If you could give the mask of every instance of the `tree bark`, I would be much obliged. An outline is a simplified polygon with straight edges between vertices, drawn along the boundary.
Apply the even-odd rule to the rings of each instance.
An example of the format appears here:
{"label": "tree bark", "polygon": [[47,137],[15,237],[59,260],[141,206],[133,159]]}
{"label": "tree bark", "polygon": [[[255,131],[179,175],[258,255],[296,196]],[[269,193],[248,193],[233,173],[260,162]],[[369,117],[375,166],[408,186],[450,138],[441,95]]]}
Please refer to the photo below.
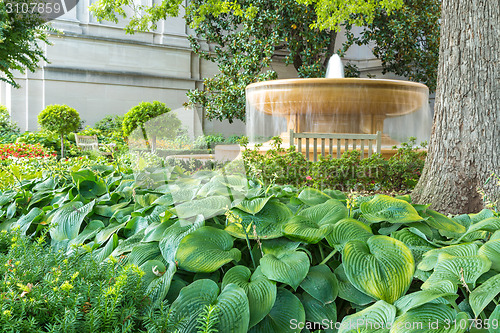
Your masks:
{"label": "tree bark", "polygon": [[490,200],[500,200],[500,187],[495,180],[485,184],[493,171],[500,176],[500,8],[499,0],[442,0],[441,38],[434,120],[427,159],[422,176],[412,195],[415,202],[422,203],[432,203],[431,208],[446,213],[472,213],[481,210],[484,205],[483,198],[477,191],[482,188]]}

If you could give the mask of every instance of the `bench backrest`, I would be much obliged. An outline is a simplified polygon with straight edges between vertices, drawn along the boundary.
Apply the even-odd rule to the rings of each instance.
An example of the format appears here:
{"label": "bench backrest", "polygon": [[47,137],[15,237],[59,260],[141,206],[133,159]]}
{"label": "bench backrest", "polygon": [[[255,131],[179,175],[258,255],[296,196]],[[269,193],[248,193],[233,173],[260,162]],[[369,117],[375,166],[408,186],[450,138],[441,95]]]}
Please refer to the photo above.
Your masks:
{"label": "bench backrest", "polygon": [[[357,142],[359,142],[359,148],[362,159],[365,155],[365,148],[367,148],[367,154],[369,158],[373,153],[373,146],[375,143],[376,153],[381,153],[381,142],[382,134],[380,130],[375,134],[362,134],[340,133],[296,133],[292,130],[290,130],[290,144],[297,147],[298,152],[302,153],[302,148],[304,145],[305,151],[305,155],[308,161],[310,158],[310,140],[313,144],[313,160],[317,162],[318,150],[318,139],[320,142],[321,156],[326,156],[326,147],[328,147],[328,155],[334,158],[334,150],[336,150],[336,157],[340,159],[342,151],[354,150],[358,149]],[[295,139],[297,139],[297,145],[295,145]],[[352,145],[348,145],[350,141]]]}
{"label": "bench backrest", "polygon": [[90,136],[84,136],[76,134],[75,133],[75,137],[76,145],[85,151],[96,150],[98,150],[98,139],[96,135]]}

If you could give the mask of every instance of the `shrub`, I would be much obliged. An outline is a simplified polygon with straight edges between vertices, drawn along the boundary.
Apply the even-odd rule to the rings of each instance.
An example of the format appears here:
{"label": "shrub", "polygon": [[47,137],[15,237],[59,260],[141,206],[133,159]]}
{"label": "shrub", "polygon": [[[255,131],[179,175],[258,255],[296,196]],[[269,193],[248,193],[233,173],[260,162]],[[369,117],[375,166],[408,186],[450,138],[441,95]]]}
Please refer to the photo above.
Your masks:
{"label": "shrub", "polygon": [[77,131],[81,123],[80,116],[76,110],[66,105],[48,105],[38,116],[38,122],[43,129],[55,132],[60,135],[61,149],[61,158],[64,158],[64,135]]}
{"label": "shrub", "polygon": [[165,104],[158,101],[152,102],[143,102],[129,110],[124,116],[122,128],[123,130],[123,134],[127,137],[131,135],[136,129],[140,129],[143,137],[148,142],[148,134],[152,142],[150,142],[152,151],[155,151],[156,141],[156,137],[171,138],[175,137],[181,125],[181,122],[174,113],[170,113],[171,110]]}
{"label": "shrub", "polygon": [[122,134],[123,134],[123,132],[122,128],[123,124],[124,116],[120,116],[117,115],[113,116],[107,116],[95,123],[94,128],[100,130],[103,134],[108,136],[113,134],[115,132]]}
{"label": "shrub", "polygon": [[[18,136],[15,142],[17,143],[36,144],[40,144],[46,148],[57,152],[59,157],[61,157],[61,151],[60,138],[57,133],[44,130],[40,131],[32,132],[27,131]],[[66,157],[72,157],[80,155],[79,151],[74,143],[74,137],[73,133],[69,133],[69,134],[63,137],[64,141],[65,153]],[[70,139],[73,137],[73,140]]]}

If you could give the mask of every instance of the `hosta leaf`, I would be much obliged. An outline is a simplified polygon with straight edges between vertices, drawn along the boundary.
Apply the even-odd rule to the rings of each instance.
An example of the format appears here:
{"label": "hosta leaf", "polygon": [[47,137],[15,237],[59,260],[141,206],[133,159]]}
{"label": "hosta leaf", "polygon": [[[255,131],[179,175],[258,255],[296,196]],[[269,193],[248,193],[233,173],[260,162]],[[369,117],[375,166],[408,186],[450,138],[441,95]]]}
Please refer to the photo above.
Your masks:
{"label": "hosta leaf", "polygon": [[413,228],[406,229],[395,232],[392,237],[404,243],[411,250],[415,260],[417,263],[421,260],[423,255],[428,252],[436,248],[437,247],[427,240],[424,235],[417,230]]}
{"label": "hosta leaf", "polygon": [[146,243],[141,243],[136,245],[132,250],[128,258],[130,263],[135,265],[140,266],[150,260],[157,260],[161,259],[161,253],[158,246],[158,242],[150,242]]}
{"label": "hosta leaf", "polygon": [[474,224],[489,218],[493,217],[494,215],[492,211],[488,209],[484,209],[479,212],[480,213],[474,214],[469,214],[469,216],[471,220],[471,224]]}
{"label": "hosta leaf", "polygon": [[278,238],[282,236],[282,225],[288,221],[291,218],[292,214],[291,210],[285,205],[279,202],[269,201],[260,212],[254,215],[244,212],[238,209],[231,210],[231,214],[234,218],[234,220],[228,219],[228,224],[225,230],[234,237],[244,239],[246,239],[245,232],[250,226],[250,230],[248,233],[248,238],[252,239],[256,238],[253,232],[253,225],[255,225],[257,236],[262,239],[267,239]]}
{"label": "hosta leaf", "polygon": [[306,277],[299,286],[304,290],[311,296],[316,299],[324,305],[334,302],[334,301],[338,294],[338,283],[336,275],[332,272],[328,266],[323,264],[324,265],[319,265],[310,267],[309,271]]}
{"label": "hosta leaf", "polygon": [[343,250],[343,263],[345,272],[349,280],[356,288],[373,297],[391,303],[395,302],[398,298],[405,294],[411,283],[414,271],[414,260],[411,252],[405,244],[395,239],[385,236],[373,236],[366,241],[354,240],[347,243]]}
{"label": "hosta leaf", "polygon": [[468,243],[466,244],[454,245],[436,249],[428,251],[424,254],[421,262],[419,263],[418,268],[424,271],[428,271],[433,269],[438,262],[438,258],[441,253],[446,253],[453,256],[474,256],[478,254],[479,245],[473,243]]}
{"label": "hosta leaf", "polygon": [[184,219],[192,217],[199,215],[203,215],[205,219],[207,219],[220,214],[231,208],[231,201],[225,196],[214,196],[205,198],[186,202],[176,205],[175,210],[178,217]]}
{"label": "hosta leaf", "polygon": [[301,242],[294,242],[286,238],[279,238],[275,239],[267,240],[262,241],[262,250],[264,254],[272,254],[276,256],[283,252],[291,251],[296,250],[299,246]]}
{"label": "hosta leaf", "polygon": [[481,285],[472,291],[469,296],[469,303],[476,317],[477,318],[484,309],[500,292],[500,274],[497,274],[489,279]]}
{"label": "hosta leaf", "polygon": [[145,273],[143,277],[143,282],[146,287],[145,296],[148,297],[153,304],[157,304],[164,300],[169,290],[172,279],[176,271],[176,267],[173,263],[169,263],[168,268],[160,261],[156,260],[149,260],[140,267]]}
{"label": "hosta leaf", "polygon": [[435,304],[429,303],[410,310],[396,319],[393,324],[390,333],[418,333],[422,332],[435,333],[461,333],[465,332],[469,326],[468,317],[465,312],[460,312],[458,315],[455,310],[444,304]]}
{"label": "hosta leaf", "polygon": [[295,216],[282,226],[282,231],[285,236],[293,240],[305,242],[311,244],[315,244],[322,240],[325,236],[331,230],[326,226],[321,226],[309,219],[301,216]]}
{"label": "hosta leaf", "polygon": [[94,251],[93,252],[92,254],[95,262],[99,263],[105,260],[113,252],[114,248],[116,248],[118,244],[118,237],[115,233],[112,237],[111,236],[105,245],[105,246],[98,249]]}
{"label": "hosta leaf", "polygon": [[204,220],[203,216],[199,215],[194,222],[184,221],[186,220],[180,220],[176,222],[165,230],[163,237],[159,244],[161,252],[164,258],[168,262],[174,262],[176,253],[180,243],[183,238],[189,234],[200,228],[204,225]]}
{"label": "hosta leaf", "polygon": [[432,210],[427,209],[424,214],[430,217],[426,221],[430,226],[437,229],[441,231],[446,231],[451,232],[457,234],[461,234],[465,232],[466,228],[462,225],[450,218],[442,214]]}
{"label": "hosta leaf", "polygon": [[276,300],[274,305],[269,314],[248,332],[251,333],[298,333],[302,330],[297,327],[294,327],[294,323],[305,323],[305,313],[303,305],[297,297],[289,291],[283,288],[278,288]]}
{"label": "hosta leaf", "polygon": [[19,230],[22,234],[26,234],[26,233],[30,226],[33,222],[36,222],[41,219],[45,216],[44,212],[39,208],[37,207],[33,207],[28,214],[22,216],[15,222],[10,226],[11,229],[18,228],[19,228]]}
{"label": "hosta leaf", "polygon": [[484,256],[464,256],[460,257],[456,256],[452,256],[446,253],[441,253],[438,258],[438,261],[431,276],[427,279],[421,287],[423,289],[430,289],[437,282],[444,280],[448,280],[457,285],[465,283],[471,284],[474,286],[478,278],[489,270],[491,266],[491,262]]}
{"label": "hosta leaf", "polygon": [[497,305],[493,312],[491,314],[489,318],[490,323],[489,332],[492,333],[498,333],[498,331],[500,320],[500,305]]}
{"label": "hosta leaf", "polygon": [[139,245],[144,237],[144,231],[140,231],[140,232],[126,239],[121,241],[117,247],[115,248],[111,254],[113,257],[117,257],[125,253],[132,251],[135,246]]}
{"label": "hosta leaf", "polygon": [[7,203],[11,202],[11,200],[15,198],[18,192],[13,190],[9,190],[2,192],[0,190],[0,207],[6,204]]}
{"label": "hosta leaf", "polygon": [[304,203],[310,206],[321,204],[333,198],[330,197],[330,196],[319,190],[312,188],[308,187],[301,191],[302,192],[298,195],[298,199]]}
{"label": "hosta leaf", "polygon": [[355,288],[348,279],[345,273],[344,268],[342,263],[335,269],[335,273],[338,279],[338,297],[339,297],[350,302],[362,306],[374,302],[374,299],[362,292]]}
{"label": "hosta leaf", "polygon": [[[301,299],[306,315],[306,320],[310,322],[315,323],[319,326],[325,323],[329,323],[325,326],[331,327],[331,323],[335,323],[337,320],[337,310],[335,302],[324,304],[306,293],[303,293]],[[334,332],[330,328],[324,331],[327,332]]]}
{"label": "hosta leaf", "polygon": [[176,258],[179,268],[189,271],[207,273],[212,272],[218,269],[222,266],[234,260],[238,262],[241,258],[241,253],[237,248],[232,248],[233,244],[233,239],[229,234],[222,230],[205,226],[191,233],[183,238],[180,243],[176,254]]}
{"label": "hosta leaf", "polygon": [[72,246],[73,245],[77,246],[94,237],[98,234],[98,232],[104,228],[104,225],[101,221],[97,220],[92,220],[84,229],[83,231],[78,234],[78,236],[71,240],[68,244],[68,253],[71,253],[73,251]]}
{"label": "hosta leaf", "polygon": [[235,207],[247,213],[252,214],[256,214],[262,210],[267,203],[272,197],[267,197],[265,198],[256,198],[249,200],[245,200],[241,202],[236,206]]}
{"label": "hosta leaf", "polygon": [[466,236],[474,232],[479,231],[483,231],[494,232],[500,229],[500,218],[496,217],[491,217],[471,225],[465,234],[460,237],[457,241],[459,241],[465,237]]}
{"label": "hosta leaf", "polygon": [[243,289],[234,284],[227,284],[219,296],[219,289],[216,283],[211,280],[197,280],[182,289],[177,299],[172,303],[171,308],[173,312],[173,322],[185,321],[185,326],[182,332],[189,333],[196,333],[198,325],[197,318],[202,310],[208,305],[216,305],[218,322],[216,326],[217,332],[247,333],[249,322],[249,307],[247,297]]}
{"label": "hosta leaf", "polygon": [[404,296],[397,300],[394,304],[396,306],[399,315],[405,313],[409,310],[417,307],[432,301],[440,297],[452,298],[456,298],[459,296],[456,294],[457,288],[452,282],[447,280],[442,281],[438,282],[430,289],[418,291]]}
{"label": "hosta leaf", "polygon": [[386,195],[377,194],[374,198],[369,201],[360,204],[360,208],[364,218],[371,223],[386,221],[392,223],[407,223],[421,221],[423,219],[417,212],[413,206],[404,200],[399,200]]}
{"label": "hosta leaf", "polygon": [[85,205],[82,202],[77,201],[73,202],[70,202],[58,208],[56,212],[48,218],[52,227],[50,231],[51,240],[60,241],[67,239],[71,240],[77,236],[84,218],[92,211],[95,201],[92,201]]}
{"label": "hosta leaf", "polygon": [[342,321],[338,333],[388,333],[390,329],[387,329],[394,320],[396,313],[396,308],[392,305],[382,300],[380,300],[371,306],[352,315],[346,316]]}
{"label": "hosta leaf", "polygon": [[300,211],[299,215],[308,218],[313,221],[320,225],[327,224],[334,224],[340,220],[348,216],[348,211],[345,205],[339,201],[334,199],[331,199],[323,203],[313,206]]}
{"label": "hosta leaf", "polygon": [[297,288],[307,275],[310,265],[308,256],[303,251],[289,251],[280,253],[276,256],[272,254],[266,254],[261,258],[260,262],[262,273],[271,280],[284,283],[290,286],[296,290]]}
{"label": "hosta leaf", "polygon": [[249,327],[252,327],[262,320],[271,310],[276,300],[277,288],[275,283],[271,281],[261,273],[259,268],[252,274],[248,268],[244,266],[236,266],[227,271],[222,281],[222,288],[231,283],[236,284],[244,290],[248,298],[250,315]]}
{"label": "hosta leaf", "polygon": [[102,216],[106,217],[110,217],[119,209],[126,207],[129,203],[130,202],[127,201],[113,205],[96,205],[94,209],[95,213]]}
{"label": "hosta leaf", "polygon": [[326,236],[326,239],[331,246],[340,251],[342,250],[347,242],[351,240],[361,240],[365,241],[369,239],[373,234],[370,227],[363,223],[354,219],[350,218],[346,218],[341,220],[333,227],[331,232]]}
{"label": "hosta leaf", "polygon": [[486,256],[492,263],[492,264],[491,268],[496,271],[500,272],[500,239],[491,239],[480,247],[477,254]]}

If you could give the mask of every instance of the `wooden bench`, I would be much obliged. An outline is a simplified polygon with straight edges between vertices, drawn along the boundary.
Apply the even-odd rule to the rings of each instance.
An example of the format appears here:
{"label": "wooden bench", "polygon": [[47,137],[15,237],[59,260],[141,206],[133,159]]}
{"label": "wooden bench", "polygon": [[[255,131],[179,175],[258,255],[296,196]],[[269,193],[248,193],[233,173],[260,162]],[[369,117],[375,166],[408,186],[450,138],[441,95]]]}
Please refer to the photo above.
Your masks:
{"label": "wooden bench", "polygon": [[357,150],[357,141],[359,141],[359,147],[361,158],[364,158],[365,152],[365,147],[367,147],[367,153],[369,158],[373,153],[374,143],[376,148],[375,153],[381,153],[381,142],[382,134],[380,130],[375,134],[361,134],[339,133],[296,133],[292,130],[290,130],[290,145],[295,145],[295,139],[297,139],[297,145],[296,145],[298,152],[302,153],[302,141],[304,138],[305,154],[307,160],[310,160],[310,140],[312,140],[313,146],[313,159],[316,163],[318,154],[318,139],[320,142],[321,156],[326,157],[326,148],[328,145],[328,156],[334,157],[334,147],[336,147],[336,157],[340,159],[342,152],[342,147],[346,151],[350,150],[349,142],[351,142],[352,150]]}
{"label": "wooden bench", "polygon": [[112,149],[114,146],[114,144],[107,145],[105,144],[99,144],[98,139],[96,135],[91,136],[87,136],[79,135],[75,133],[75,138],[76,144],[78,147],[84,151],[97,151],[103,155],[106,155],[111,156],[113,152],[109,151],[101,151],[99,150],[99,146],[111,147]]}

